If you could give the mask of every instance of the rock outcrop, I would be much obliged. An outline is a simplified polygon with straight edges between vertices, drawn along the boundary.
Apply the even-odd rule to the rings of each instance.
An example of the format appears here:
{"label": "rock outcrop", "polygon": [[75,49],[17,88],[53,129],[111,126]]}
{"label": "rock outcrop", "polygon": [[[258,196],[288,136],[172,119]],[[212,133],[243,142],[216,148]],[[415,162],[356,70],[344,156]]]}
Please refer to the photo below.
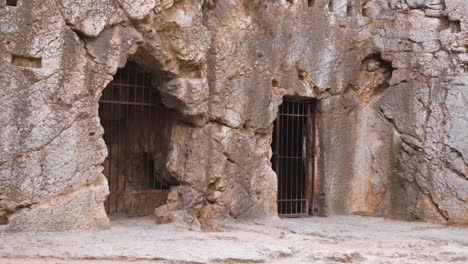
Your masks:
{"label": "rock outcrop", "polygon": [[165,105],[181,117],[173,124],[166,170],[181,184],[172,188],[167,204],[155,211],[160,222],[179,221],[209,230],[217,229],[217,221],[226,217],[241,218],[276,216],[276,176],[270,164],[272,125],[284,95],[317,98],[317,173],[320,195],[320,211],[324,214],[338,213],[404,217],[410,208],[422,209],[427,220],[451,223],[468,223],[468,2],[461,0],[317,0],[313,1],[291,0],[238,0],[95,0],[91,1],[67,0],[0,2],[0,229],[12,231],[41,231],[103,228],[110,225],[103,206],[109,190],[101,167],[107,153],[98,116],[98,102],[103,90],[116,72],[130,60],[144,66],[163,81],[159,88]]}

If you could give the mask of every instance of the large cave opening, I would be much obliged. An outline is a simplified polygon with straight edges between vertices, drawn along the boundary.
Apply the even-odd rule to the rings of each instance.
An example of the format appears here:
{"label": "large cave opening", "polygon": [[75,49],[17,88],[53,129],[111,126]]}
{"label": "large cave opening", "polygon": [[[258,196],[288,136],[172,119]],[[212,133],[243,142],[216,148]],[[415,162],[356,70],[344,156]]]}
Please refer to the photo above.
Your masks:
{"label": "large cave opening", "polygon": [[104,138],[108,151],[108,155],[104,162],[104,174],[108,181],[110,194],[105,203],[106,213],[111,216],[119,215],[128,216],[142,216],[151,215],[155,208],[165,203],[170,186],[177,185],[177,181],[167,173],[165,164],[169,148],[172,124],[175,113],[164,107],[158,87],[164,78],[152,74],[137,63],[129,61],[125,67],[118,70],[113,80],[104,90],[99,102],[99,115],[104,131]]}
{"label": "large cave opening", "polygon": [[273,169],[276,173],[278,178],[277,205],[278,211],[278,215],[284,217],[293,217],[304,216],[312,214],[316,211],[316,199],[314,199],[314,159],[315,137],[314,112],[315,114],[315,100],[292,97],[285,97],[282,104],[279,108],[277,117],[274,123],[273,133],[272,148],[273,153],[272,160]]}

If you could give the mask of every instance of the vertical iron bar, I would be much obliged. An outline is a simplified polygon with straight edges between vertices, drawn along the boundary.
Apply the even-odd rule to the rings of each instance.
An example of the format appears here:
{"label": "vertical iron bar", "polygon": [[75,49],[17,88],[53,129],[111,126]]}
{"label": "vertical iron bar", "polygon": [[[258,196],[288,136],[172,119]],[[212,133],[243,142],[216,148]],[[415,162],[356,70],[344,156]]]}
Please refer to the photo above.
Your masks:
{"label": "vertical iron bar", "polygon": [[284,114],[286,110],[286,103],[284,102],[282,103],[280,116],[281,114],[281,122],[280,124],[282,136],[281,134],[281,140],[280,147],[281,151],[279,155],[280,169],[280,180],[282,192],[281,193],[281,208],[282,206],[281,214],[285,214],[284,213],[286,209],[286,204],[284,201],[286,194],[287,189],[285,187],[285,183],[284,181],[286,173],[286,169],[284,161],[284,156],[287,149],[284,136],[287,122],[287,118]]}
{"label": "vertical iron bar", "polygon": [[289,162],[290,160],[290,168],[291,174],[289,178],[290,180],[290,184],[289,188],[290,192],[290,198],[289,196],[291,208],[290,209],[290,214],[294,214],[295,210],[294,205],[295,207],[294,194],[294,190],[295,168],[295,158],[294,160],[295,152],[295,137],[296,127],[295,106],[296,106],[294,102],[291,102],[291,127],[290,140],[290,144],[291,148]]}
{"label": "vertical iron bar", "polygon": [[302,199],[305,199],[305,201],[302,209],[304,214],[307,214],[308,210],[307,198],[305,197],[305,193],[306,173],[306,164],[309,162],[306,157],[307,147],[307,106],[310,104],[307,102],[305,102],[303,108],[304,117],[302,121],[303,126],[302,131],[302,135],[301,135],[303,142],[302,141],[301,151],[301,155],[304,160],[302,166],[301,165],[302,170],[301,179],[301,195]]}
{"label": "vertical iron bar", "polygon": [[[125,143],[125,164],[124,183],[124,189],[123,187],[124,192],[127,190],[128,164],[129,148],[128,150],[129,141],[128,136],[127,137],[126,135],[124,145]],[[130,122],[129,118],[130,112],[128,103],[126,106],[125,104],[125,130],[128,134],[130,125],[129,122]],[[127,96],[126,100],[130,102],[130,88],[126,86],[125,91],[127,92]],[[124,212],[126,209],[126,205],[124,205]]]}
{"label": "vertical iron bar", "polygon": [[284,203],[285,191],[286,191],[284,182],[285,174],[286,174],[284,160],[284,153],[286,149],[284,136],[285,130],[286,116],[284,116],[285,107],[283,104],[281,111],[282,111],[280,115],[280,129],[281,133],[280,140],[280,152],[278,157],[279,163],[280,172],[279,175],[279,179],[281,186],[281,202],[280,200],[281,208],[281,214],[283,214],[286,209],[286,204]]}
{"label": "vertical iron bar", "polygon": [[305,108],[307,104],[307,101],[303,101],[301,105],[301,128],[300,135],[299,135],[301,140],[300,153],[300,180],[299,195],[301,200],[301,204],[300,206],[301,210],[301,214],[304,214],[304,198],[303,194],[304,184],[303,185],[304,179],[304,175],[305,171],[304,168],[306,160],[305,158],[304,151],[304,145],[306,144],[307,140],[305,137],[304,129],[306,128],[306,115]]}
{"label": "vertical iron bar", "polygon": [[304,212],[304,205],[303,207],[304,198],[302,194],[303,184],[303,176],[304,170],[303,170],[305,159],[303,154],[303,150],[305,141],[304,134],[305,123],[304,120],[305,120],[304,116],[305,112],[304,109],[305,105],[305,101],[302,101],[300,107],[301,116],[300,119],[300,130],[298,133],[300,139],[299,154],[300,158],[299,159],[299,176],[298,191],[298,195],[301,199],[300,204],[300,213],[303,214]]}
{"label": "vertical iron bar", "polygon": [[297,214],[298,212],[298,203],[297,199],[298,199],[297,193],[298,177],[299,173],[298,168],[298,150],[299,136],[298,138],[299,124],[300,119],[299,112],[299,102],[295,102],[295,114],[294,119],[295,117],[294,124],[295,129],[294,136],[295,137],[294,142],[295,147],[294,154],[295,158],[294,159],[294,172],[295,170],[294,177],[293,187],[294,199],[294,213]]}
{"label": "vertical iron bar", "polygon": [[[307,161],[305,153],[306,150],[307,140],[306,128],[307,124],[307,113],[306,109],[307,109],[308,102],[303,103],[303,111],[302,109],[304,116],[302,122],[302,129],[301,136],[302,140],[301,149],[301,157],[303,161],[302,162],[301,167],[302,171],[301,176],[301,187],[300,191],[301,195],[301,199],[305,199],[304,193],[305,183],[305,166]],[[302,212],[303,214],[307,214],[307,202],[306,199],[304,203],[302,206]]]}
{"label": "vertical iron bar", "polygon": [[[120,153],[121,149],[120,148],[122,135],[121,137],[121,130],[122,128],[120,122],[122,113],[122,104],[118,106],[119,109],[118,122],[117,147],[117,191],[121,193],[121,183],[119,179],[120,179],[122,172],[120,168],[120,164],[121,160]],[[119,85],[119,96],[118,100],[122,100],[122,85]],[[117,201],[117,212],[119,209],[119,204]],[[125,202],[122,198],[122,201],[121,206]],[[118,195],[121,196],[123,195]]]}
{"label": "vertical iron bar", "polygon": [[315,214],[315,210],[317,201],[318,200],[314,198],[316,195],[315,190],[317,186],[316,187],[315,170],[315,150],[316,144],[315,140],[316,134],[316,119],[315,121],[316,115],[316,103],[314,100],[309,106],[308,111],[310,123],[311,131],[311,140],[309,140],[310,144],[311,144],[308,149],[309,158],[311,161],[310,167],[308,171],[310,174],[309,178],[311,179],[311,183],[310,198],[309,202],[312,204],[312,214]]}
{"label": "vertical iron bar", "polygon": [[[157,130],[152,128],[154,128],[154,124],[156,120],[152,120],[154,119],[155,111],[156,110],[154,106],[148,109],[148,121],[150,125],[151,131],[155,131]],[[152,176],[153,178],[153,182],[152,189],[156,189],[156,178],[155,173],[156,175],[156,170],[154,162],[154,156],[151,161],[151,165],[153,168],[153,170],[151,170],[153,174]],[[155,103],[152,96],[152,88],[150,85],[149,94],[149,103],[154,104],[156,104]],[[151,138],[151,133],[149,133],[148,138]]]}
{"label": "vertical iron bar", "polygon": [[[110,176],[109,178],[111,168],[110,157],[110,150],[109,148],[110,144],[106,147],[108,147],[108,154],[107,158],[108,160],[107,164],[108,166],[107,177],[109,189],[110,194],[112,194],[111,193]],[[110,195],[109,195],[107,199],[108,203],[108,212],[110,215],[111,211],[111,195]],[[110,125],[110,120],[105,123],[109,123],[107,125],[108,128]],[[110,109],[110,105],[106,105],[105,104],[106,108]],[[109,133],[110,133],[110,129],[106,132]],[[109,135],[106,136],[109,138]],[[105,111],[104,113],[106,113]]]}
{"label": "vertical iron bar", "polygon": [[283,141],[283,120],[282,113],[284,105],[284,103],[283,102],[280,106],[278,116],[279,114],[279,117],[278,130],[280,134],[278,135],[279,141],[279,147],[277,151],[278,154],[277,157],[279,171],[278,172],[278,183],[280,187],[278,202],[281,206],[280,207],[280,211],[277,213],[281,214],[283,209],[282,200],[281,202],[283,195],[283,185],[281,181],[282,179],[282,171],[284,166],[281,163],[281,156],[284,148]]}
{"label": "vertical iron bar", "polygon": [[298,112],[299,105],[296,101],[294,104],[294,115],[293,119],[294,123],[293,129],[294,127],[294,136],[293,140],[294,150],[294,156],[293,160],[294,164],[293,169],[294,170],[293,177],[292,190],[294,202],[294,207],[293,211],[296,215],[298,210],[297,205],[297,193],[296,191],[298,174],[297,157],[298,156],[297,151],[297,145],[298,141],[297,132],[298,131],[299,111]]}
{"label": "vertical iron bar", "polygon": [[284,101],[280,107],[280,125],[279,123],[280,131],[280,146],[278,154],[279,170],[280,170],[279,175],[279,183],[281,186],[281,202],[280,200],[281,208],[281,213],[282,215],[285,209],[285,205],[283,201],[284,199],[284,190],[285,192],[283,179],[285,174],[284,167],[283,156],[286,148],[284,143],[285,127],[286,118],[284,115],[285,107],[285,103]]}
{"label": "vertical iron bar", "polygon": [[288,152],[289,148],[288,145],[289,139],[288,141],[289,123],[288,125],[289,120],[288,111],[289,107],[287,101],[284,101],[284,122],[285,132],[283,144],[284,144],[284,152],[282,155],[284,166],[284,168],[282,178],[282,182],[284,182],[284,194],[283,198],[284,208],[283,214],[286,214],[288,210],[288,179]]}
{"label": "vertical iron bar", "polygon": [[293,154],[294,150],[293,147],[294,147],[293,143],[294,136],[293,138],[294,130],[294,120],[293,116],[294,110],[294,105],[291,103],[289,103],[289,134],[288,138],[289,142],[288,162],[289,171],[288,180],[288,200],[289,200],[288,204],[289,204],[288,212],[290,215],[293,211],[292,192],[292,181],[294,170],[293,163],[291,158]]}
{"label": "vertical iron bar", "polygon": [[[112,178],[112,168],[113,158],[114,158],[112,153],[113,145],[113,129],[114,105],[110,103],[110,109],[111,107],[110,114],[110,129],[109,133],[110,137],[109,144],[109,148],[110,148],[108,156],[109,156],[109,162],[110,166],[109,175],[109,189],[111,189],[110,193],[114,192],[114,195],[109,197],[115,197],[116,200],[117,198],[115,195],[115,189],[114,182]],[[110,94],[111,100],[114,100],[114,87],[115,86],[111,85]]]}
{"label": "vertical iron bar", "polygon": [[302,181],[302,168],[304,160],[302,157],[302,149],[304,141],[303,133],[304,125],[304,113],[303,109],[304,105],[304,101],[301,101],[298,107],[299,107],[299,115],[300,113],[298,124],[298,128],[299,126],[297,133],[298,140],[297,153],[298,158],[297,179],[297,186],[296,193],[297,191],[297,196],[299,199],[298,203],[299,211],[300,214],[303,214],[303,205],[302,207],[303,198],[301,193]]}
{"label": "vertical iron bar", "polygon": [[[142,72],[139,85],[143,86],[139,88],[138,87],[138,91],[141,95],[141,100],[140,102],[142,103],[140,107],[140,132],[138,135],[138,144],[142,144],[141,143],[145,144],[145,138],[143,137],[145,129],[146,124],[143,120],[143,105],[144,101],[145,89],[143,88],[145,84],[143,80],[144,76]],[[145,172],[145,163],[144,165],[145,160],[143,159],[142,158],[143,163],[142,180],[142,186],[144,183],[144,187],[140,186],[139,188],[144,189],[148,186],[148,176]],[[143,194],[143,201],[145,207],[146,205],[146,194]],[[143,210],[140,205],[139,203],[138,209],[139,211],[144,210],[146,213],[146,206]],[[138,202],[140,203],[142,199],[138,199]],[[138,78],[138,73],[134,75]],[[139,146],[140,149],[143,146]]]}
{"label": "vertical iron bar", "polygon": [[[134,162],[136,151],[136,146],[135,141],[136,135],[136,124],[135,124],[137,113],[137,107],[136,105],[132,105],[132,111],[131,109],[132,118],[133,122],[131,124],[131,128],[130,128],[132,132],[131,134],[132,142],[132,155],[131,153],[132,161],[131,159],[132,165],[132,186],[134,190],[138,184],[135,175],[135,167]],[[133,87],[133,102],[137,102],[136,97],[137,99],[137,92],[136,88],[137,82],[137,77],[134,75],[137,73],[135,69],[133,69],[132,74],[134,78],[132,79]],[[134,201],[136,193],[132,191],[132,195],[131,214],[133,215],[135,211],[134,210]],[[129,77],[129,84],[130,82],[130,75]]]}
{"label": "vertical iron bar", "polygon": [[312,135],[313,138],[313,131],[311,131],[311,118],[310,120],[311,107],[310,100],[307,104],[307,108],[306,113],[307,114],[306,121],[306,144],[305,155],[306,159],[305,164],[305,172],[304,174],[306,186],[305,193],[306,202],[307,206],[306,208],[306,212],[313,214],[313,210],[309,212],[309,203],[311,203],[312,199],[311,192],[313,188],[313,182],[311,178],[310,166],[311,158],[311,141],[310,136]]}
{"label": "vertical iron bar", "polygon": [[[163,188],[163,180],[162,176],[163,177],[162,173],[159,173],[159,190],[162,190]],[[157,112],[156,115],[157,117],[157,121],[158,123],[162,121],[160,120],[163,120],[164,116],[163,117],[161,112]]]}
{"label": "vertical iron bar", "polygon": [[287,116],[284,115],[285,111],[286,111],[286,107],[285,103],[283,103],[280,116],[281,116],[281,124],[280,122],[281,131],[282,135],[280,141],[281,139],[280,147],[281,151],[279,155],[280,168],[280,172],[281,194],[281,212],[283,215],[286,209],[286,205],[284,201],[286,194],[287,189],[285,187],[285,183],[284,181],[286,173],[286,169],[285,165],[284,160],[285,151],[287,150],[284,136],[287,120]]}
{"label": "vertical iron bar", "polygon": [[291,115],[290,117],[291,111],[291,105],[288,101],[287,116],[288,121],[287,126],[287,144],[288,150],[286,154],[286,158],[285,160],[287,167],[286,183],[287,181],[286,186],[287,187],[286,191],[287,195],[286,196],[287,202],[287,206],[286,213],[290,213],[291,208],[290,197],[290,191],[291,181],[290,183],[291,175],[291,163],[289,157],[290,157],[291,149],[291,136],[292,132],[291,121]]}
{"label": "vertical iron bar", "polygon": [[[145,161],[145,167],[147,178],[147,185],[144,187],[147,189],[151,189],[149,179],[150,181],[150,172],[151,174],[150,165],[150,158],[153,156],[149,154],[150,152],[149,148],[150,136],[149,138],[150,131],[149,126],[150,124],[149,113],[148,109],[150,109],[150,107],[145,107],[144,106],[143,111],[145,118],[145,124],[144,137],[145,145],[144,147],[146,155],[145,156],[146,160]],[[148,195],[147,193],[145,197],[145,201],[146,205],[145,214],[149,214],[148,203]]]}
{"label": "vertical iron bar", "polygon": [[280,141],[279,143],[280,137],[280,126],[281,110],[281,106],[280,106],[277,113],[276,124],[275,131],[276,129],[275,140],[275,144],[276,144],[275,148],[274,159],[277,177],[278,192],[277,195],[277,208],[279,215],[281,212],[281,188],[282,186],[280,182],[280,172],[279,168],[280,158]]}

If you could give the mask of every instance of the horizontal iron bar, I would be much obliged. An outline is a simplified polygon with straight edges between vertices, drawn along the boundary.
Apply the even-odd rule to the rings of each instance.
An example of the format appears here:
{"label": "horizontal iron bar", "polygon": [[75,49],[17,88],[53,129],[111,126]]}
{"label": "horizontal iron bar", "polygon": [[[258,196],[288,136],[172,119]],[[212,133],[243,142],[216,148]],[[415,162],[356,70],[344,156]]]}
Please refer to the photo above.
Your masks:
{"label": "horizontal iron bar", "polygon": [[154,87],[143,85],[130,84],[120,83],[113,82],[109,84],[108,87],[117,87],[119,86],[124,87],[139,88],[143,88],[156,89],[158,88]]}
{"label": "horizontal iron bar", "polygon": [[281,113],[278,115],[282,116],[286,116],[301,117],[308,117],[308,115],[306,114],[287,114]]}
{"label": "horizontal iron bar", "polygon": [[150,103],[146,103],[136,102],[126,101],[108,100],[100,100],[99,103],[112,104],[129,105],[142,106],[159,107],[159,105]]}
{"label": "horizontal iron bar", "polygon": [[294,218],[299,217],[308,216],[308,213],[299,213],[295,214],[278,214],[279,217],[288,218]]}
{"label": "horizontal iron bar", "polygon": [[290,156],[284,156],[276,155],[276,158],[283,159],[306,159],[306,157]]}
{"label": "horizontal iron bar", "polygon": [[114,194],[131,194],[148,193],[160,193],[167,192],[170,190],[168,189],[151,189],[149,190],[135,190],[119,191],[111,192]]}

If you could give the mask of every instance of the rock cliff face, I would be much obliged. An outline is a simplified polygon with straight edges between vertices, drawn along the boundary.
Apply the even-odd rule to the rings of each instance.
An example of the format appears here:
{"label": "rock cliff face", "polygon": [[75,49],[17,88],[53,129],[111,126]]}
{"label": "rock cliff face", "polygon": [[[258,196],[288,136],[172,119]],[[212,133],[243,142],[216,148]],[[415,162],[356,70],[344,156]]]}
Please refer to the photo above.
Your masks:
{"label": "rock cliff face", "polygon": [[208,229],[216,229],[216,221],[225,217],[242,218],[276,216],[276,176],[270,165],[272,125],[284,95],[317,98],[317,176],[320,196],[319,206],[322,214],[338,213],[404,217],[408,210],[422,210],[426,220],[454,223],[468,222],[468,3],[464,0],[236,0],[19,0],[0,2],[0,228],[11,231],[28,230],[38,231],[104,228],[110,224],[104,209],[108,188],[102,165],[107,152],[98,115],[98,102],[103,90],[116,72],[130,60],[142,65],[164,81],[159,87],[164,104],[180,115],[172,124],[166,170],[181,185],[172,188],[167,205],[155,210],[159,220],[178,221]]}

